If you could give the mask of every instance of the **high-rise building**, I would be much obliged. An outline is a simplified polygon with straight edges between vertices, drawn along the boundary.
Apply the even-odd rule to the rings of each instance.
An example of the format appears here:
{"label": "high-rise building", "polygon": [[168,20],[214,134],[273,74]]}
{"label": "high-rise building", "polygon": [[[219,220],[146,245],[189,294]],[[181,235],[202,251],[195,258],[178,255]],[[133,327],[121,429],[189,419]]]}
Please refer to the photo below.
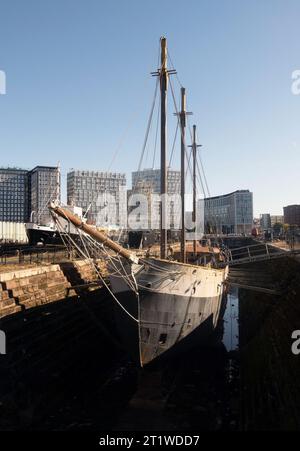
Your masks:
{"label": "high-rise building", "polygon": [[[161,181],[161,169],[144,169],[144,170],[132,172],[132,189],[129,193],[129,197],[133,194],[142,194],[147,198],[148,206],[148,227],[146,227],[145,220],[143,228],[156,229],[160,229],[160,203]],[[168,169],[167,174],[167,188],[168,200],[167,204],[168,210],[169,227],[172,229],[180,229],[181,205],[181,199],[180,195],[181,191],[181,172],[177,170]],[[128,209],[130,214],[132,206]]]}
{"label": "high-rise building", "polygon": [[[148,181],[138,180],[135,184],[133,189],[127,190],[128,223],[128,228],[133,228],[145,230],[154,229],[160,229],[159,219],[160,197],[155,195],[154,196],[152,184]],[[135,226],[132,222],[131,219],[135,222]],[[152,213],[155,216],[152,218]]]}
{"label": "high-rise building", "polygon": [[28,220],[29,212],[29,178],[28,171],[26,170],[14,168],[0,168],[0,221],[7,222],[25,222]]}
{"label": "high-rise building", "polygon": [[231,234],[250,234],[253,226],[253,193],[248,190],[239,190],[232,193],[228,194],[204,199],[204,215],[205,229],[206,233]]}
{"label": "high-rise building", "polygon": [[88,213],[88,219],[98,226],[107,227],[124,227],[126,223],[127,204],[126,199],[126,175],[123,173],[118,173],[94,171],[83,171],[73,170],[67,174],[67,200],[69,205],[75,205],[81,207],[83,211]]}
{"label": "high-rise building", "polygon": [[58,167],[36,166],[30,173],[30,214],[34,222],[45,225],[51,221],[51,216],[48,209],[48,203],[53,200],[57,200],[60,201],[61,194],[60,189],[60,171]]}
{"label": "high-rise building", "polygon": [[[161,169],[144,169],[144,170],[132,172],[132,188],[134,188],[139,181],[150,184],[154,193],[161,193]],[[178,170],[167,169],[167,190],[168,194],[180,194],[181,180],[181,172]]]}
{"label": "high-rise building", "polygon": [[284,222],[285,224],[294,225],[300,226],[300,205],[292,205],[284,207]]}
{"label": "high-rise building", "polygon": [[56,199],[60,200],[60,185],[59,168],[53,167],[38,166],[31,171],[22,169],[10,168],[0,168],[0,221],[7,222],[27,222],[31,218],[35,223],[46,224],[50,221],[50,215],[48,211],[48,204],[50,200]]}
{"label": "high-rise building", "polygon": [[274,227],[275,224],[284,224],[284,216],[282,215],[271,215],[271,227]]}
{"label": "high-rise building", "polygon": [[269,213],[265,213],[260,215],[260,226],[262,230],[267,230],[271,229],[271,215]]}

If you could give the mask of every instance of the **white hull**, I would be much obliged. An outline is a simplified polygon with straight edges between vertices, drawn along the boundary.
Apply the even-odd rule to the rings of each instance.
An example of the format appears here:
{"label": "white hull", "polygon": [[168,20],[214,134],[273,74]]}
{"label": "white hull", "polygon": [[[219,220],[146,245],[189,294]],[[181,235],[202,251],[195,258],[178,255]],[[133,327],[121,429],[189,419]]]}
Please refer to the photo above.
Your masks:
{"label": "white hull", "polygon": [[[139,359],[141,365],[145,365],[184,340],[202,326],[204,337],[215,329],[218,321],[221,305],[224,284],[229,269],[217,269],[201,266],[196,266],[155,259],[147,259],[144,266],[123,263],[123,267],[119,269],[127,272],[129,278],[123,278],[112,269],[110,279],[113,292],[122,305],[137,321],[133,320],[125,311],[118,307],[117,314],[117,321],[120,335],[126,346],[133,355]],[[136,292],[132,291],[135,284]]]}

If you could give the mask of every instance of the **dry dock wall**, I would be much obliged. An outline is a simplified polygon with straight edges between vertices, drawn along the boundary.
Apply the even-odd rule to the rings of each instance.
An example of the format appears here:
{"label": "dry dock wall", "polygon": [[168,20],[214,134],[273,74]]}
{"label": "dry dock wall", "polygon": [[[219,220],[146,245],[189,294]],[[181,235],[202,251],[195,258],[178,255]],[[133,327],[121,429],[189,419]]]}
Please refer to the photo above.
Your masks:
{"label": "dry dock wall", "polygon": [[300,430],[300,357],[293,354],[291,348],[293,341],[291,335],[294,330],[300,330],[300,262],[287,258],[281,260],[265,263],[273,273],[276,279],[282,281],[282,295],[274,296],[261,293],[240,290],[239,315],[240,328],[241,388],[241,420],[242,428],[246,430]]}
{"label": "dry dock wall", "polygon": [[[83,387],[88,386],[94,396],[95,391],[106,374],[107,368],[123,355],[114,341],[114,319],[112,313],[112,302],[106,291],[98,285],[92,291],[86,288],[71,288],[75,285],[94,281],[97,274],[90,263],[85,261],[68,262],[68,269],[64,264],[16,267],[9,269],[9,265],[0,267],[0,330],[4,332],[6,337],[6,352],[0,355],[0,430],[10,430],[47,427],[48,422],[57,419],[56,429],[61,427],[60,422],[67,421],[69,415],[67,398],[71,404]],[[82,402],[78,401],[78,418],[81,414]],[[97,265],[104,270],[102,261]]]}
{"label": "dry dock wall", "polygon": [[0,355],[0,430],[43,430],[47,429],[60,430],[81,425],[83,412],[88,411],[95,405],[95,416],[103,415],[100,425],[109,416],[110,400],[107,408],[103,408],[101,389],[109,371],[124,357],[124,351],[117,349],[102,325],[114,335],[114,322],[111,297],[102,288],[91,292],[86,291],[79,296],[70,297],[54,302],[49,302],[34,308],[29,308],[12,315],[8,315],[0,319],[0,328],[6,333],[6,355]]}
{"label": "dry dock wall", "polygon": [[[75,261],[70,263],[51,265],[45,265],[28,268],[12,270],[0,273],[0,318],[17,313],[23,310],[62,300],[75,295],[77,293],[72,288],[73,285],[85,284],[99,279],[98,275],[94,268],[89,262],[83,261]],[[102,262],[98,262],[99,271],[105,275],[105,269]]]}

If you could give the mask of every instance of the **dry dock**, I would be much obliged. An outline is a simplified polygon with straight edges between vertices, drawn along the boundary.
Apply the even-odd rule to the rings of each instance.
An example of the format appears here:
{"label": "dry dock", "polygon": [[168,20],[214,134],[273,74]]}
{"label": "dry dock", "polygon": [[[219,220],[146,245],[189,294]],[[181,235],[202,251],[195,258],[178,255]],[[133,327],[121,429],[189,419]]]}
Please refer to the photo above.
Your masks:
{"label": "dry dock", "polygon": [[[168,430],[249,430],[300,429],[300,358],[291,353],[292,331],[300,329],[300,264],[296,258],[283,258],[273,261],[252,263],[258,272],[272,274],[273,279],[279,281],[282,289],[280,295],[276,295],[239,289],[239,350],[228,352],[222,343],[223,322],[210,347],[196,349],[158,367],[141,371],[134,366],[118,342],[112,309],[112,300],[104,288],[95,284],[96,274],[88,263],[78,260],[53,263],[1,265],[0,270],[0,327],[7,335],[7,354],[0,357],[0,430],[36,429],[63,430],[135,430],[140,429],[159,430],[162,426]],[[105,269],[99,264],[99,269],[104,273]]]}
{"label": "dry dock", "polygon": [[243,429],[250,430],[287,430],[300,430],[300,357],[292,353],[292,332],[300,329],[300,262],[290,259],[284,259],[276,261],[263,263],[269,266],[275,277],[283,283],[284,288],[281,295],[275,296],[241,290],[239,304],[241,379],[241,421]]}

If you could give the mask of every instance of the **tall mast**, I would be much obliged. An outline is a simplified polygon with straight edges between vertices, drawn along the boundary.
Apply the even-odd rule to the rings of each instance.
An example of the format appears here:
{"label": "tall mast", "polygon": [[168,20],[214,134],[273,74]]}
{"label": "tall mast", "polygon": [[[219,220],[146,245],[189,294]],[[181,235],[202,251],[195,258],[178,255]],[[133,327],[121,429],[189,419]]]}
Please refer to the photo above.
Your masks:
{"label": "tall mast", "polygon": [[191,115],[194,113],[186,111],[186,95],[185,88],[181,87],[181,111],[182,112],[178,113],[180,117],[181,139],[181,219],[181,260],[184,264],[186,261],[186,244],[185,221],[185,161],[185,139],[186,117],[187,115]]}
{"label": "tall mast", "polygon": [[161,68],[155,72],[151,72],[152,76],[159,76],[160,80],[161,98],[161,171],[161,187],[160,218],[160,255],[163,260],[167,257],[167,206],[168,208],[167,199],[168,190],[167,187],[167,111],[167,100],[168,78],[170,74],[176,74],[175,69],[167,70],[167,41],[165,37],[161,37]]}
{"label": "tall mast", "polygon": [[185,88],[181,87],[181,110],[180,114],[181,136],[181,260],[184,264],[186,261],[186,248],[185,244],[186,239],[185,226],[185,138],[186,116],[186,99]]}
{"label": "tall mast", "polygon": [[[197,148],[201,146],[202,145],[197,145],[196,140],[196,125],[193,125],[193,141],[192,145],[193,163],[193,211],[192,218],[193,222],[195,225],[195,234],[197,233],[197,226],[196,224],[197,216],[196,195],[197,197],[196,182],[196,174],[197,152]],[[197,251],[197,242],[196,235],[193,241],[193,252],[196,253]]]}
{"label": "tall mast", "polygon": [[161,37],[161,63],[160,76],[161,98],[161,211],[160,220],[161,246],[160,255],[162,259],[165,259],[167,255],[167,215],[167,166],[166,157],[167,151],[166,147],[167,133],[167,119],[166,115],[167,109],[167,94],[168,82],[167,59],[167,42],[165,37]]}

